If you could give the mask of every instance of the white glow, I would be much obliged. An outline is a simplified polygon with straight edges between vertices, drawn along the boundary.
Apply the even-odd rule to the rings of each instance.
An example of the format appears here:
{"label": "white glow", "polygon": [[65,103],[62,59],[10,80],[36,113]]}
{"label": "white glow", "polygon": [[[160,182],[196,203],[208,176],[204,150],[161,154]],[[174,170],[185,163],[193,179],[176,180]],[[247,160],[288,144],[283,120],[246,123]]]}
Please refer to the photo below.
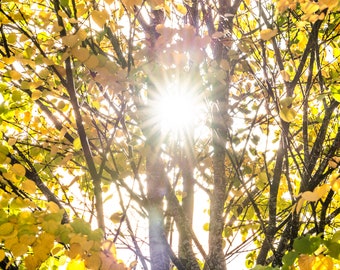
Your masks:
{"label": "white glow", "polygon": [[180,133],[191,127],[195,122],[196,115],[197,111],[195,101],[191,96],[187,94],[183,91],[177,91],[173,92],[169,92],[161,96],[158,101],[156,107],[156,113],[158,116],[163,131],[167,133],[172,132],[176,134]]}

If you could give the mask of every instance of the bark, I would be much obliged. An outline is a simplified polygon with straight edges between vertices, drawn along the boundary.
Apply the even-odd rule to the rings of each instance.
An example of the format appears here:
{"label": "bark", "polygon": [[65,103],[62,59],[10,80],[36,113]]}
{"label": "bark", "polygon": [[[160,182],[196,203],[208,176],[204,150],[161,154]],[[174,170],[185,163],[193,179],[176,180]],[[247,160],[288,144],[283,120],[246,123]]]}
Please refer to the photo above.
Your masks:
{"label": "bark", "polygon": [[150,150],[148,156],[146,163],[147,183],[148,212],[149,216],[149,233],[151,268],[153,270],[169,270],[170,264],[170,259],[168,253],[168,246],[166,240],[164,226],[163,203],[163,199],[166,192],[165,177],[164,167],[161,160],[159,148],[148,142],[148,146]]}
{"label": "bark", "polygon": [[226,265],[223,247],[223,241],[222,234],[224,226],[224,208],[226,197],[226,192],[227,182],[225,173],[226,143],[226,135],[227,133],[225,125],[225,121],[222,112],[226,112],[226,104],[224,96],[222,84],[216,90],[217,93],[222,91],[222,95],[218,94],[219,98],[214,111],[213,112],[213,126],[212,130],[213,134],[213,139],[212,143],[214,151],[213,158],[214,182],[214,186],[211,197],[211,199],[209,233],[209,253],[206,262],[204,266],[204,270],[226,270]]}

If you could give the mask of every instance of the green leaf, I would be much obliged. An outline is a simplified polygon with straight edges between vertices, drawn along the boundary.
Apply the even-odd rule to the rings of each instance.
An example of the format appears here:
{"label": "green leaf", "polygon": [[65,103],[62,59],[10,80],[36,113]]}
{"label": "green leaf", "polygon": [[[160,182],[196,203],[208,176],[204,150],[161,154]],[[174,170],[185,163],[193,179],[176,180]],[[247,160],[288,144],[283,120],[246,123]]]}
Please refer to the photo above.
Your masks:
{"label": "green leaf", "polygon": [[334,84],[330,86],[331,94],[334,99],[339,102],[340,102],[340,85],[336,84]]}
{"label": "green leaf", "polygon": [[91,233],[91,228],[90,224],[79,218],[76,218],[71,224],[72,227],[76,233],[80,233],[86,235],[90,235]]}
{"label": "green leaf", "polygon": [[321,244],[321,239],[318,237],[311,237],[308,235],[301,237],[296,239],[294,242],[293,247],[295,250],[297,252],[301,254],[311,254],[318,249]]}
{"label": "green leaf", "polygon": [[285,265],[289,265],[289,266],[293,265],[296,259],[299,255],[299,253],[295,251],[290,251],[292,252],[289,252],[283,256],[282,261]]}
{"label": "green leaf", "polygon": [[332,240],[330,241],[325,241],[324,243],[326,246],[328,250],[328,255],[336,259],[340,259],[340,244],[336,242],[333,242]]}
{"label": "green leaf", "polygon": [[331,242],[332,240],[332,242],[336,242],[340,241],[340,230],[339,230],[333,234]]}
{"label": "green leaf", "polygon": [[286,122],[291,122],[295,119],[296,115],[297,114],[295,110],[291,108],[284,107],[282,108],[281,109],[279,113],[280,117],[280,118]]}

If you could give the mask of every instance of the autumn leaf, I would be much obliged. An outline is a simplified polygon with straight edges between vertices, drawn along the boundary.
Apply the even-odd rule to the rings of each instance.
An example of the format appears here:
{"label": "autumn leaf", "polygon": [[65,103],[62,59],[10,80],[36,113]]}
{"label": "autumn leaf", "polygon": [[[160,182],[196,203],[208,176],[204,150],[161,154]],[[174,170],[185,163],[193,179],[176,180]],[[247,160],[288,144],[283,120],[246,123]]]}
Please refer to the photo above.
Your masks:
{"label": "autumn leaf", "polygon": [[7,223],[1,224],[0,227],[0,236],[4,236],[9,235],[13,232],[14,228],[14,225],[12,223],[8,222]]}
{"label": "autumn leaf", "polygon": [[317,256],[312,269],[315,270],[333,270],[334,268],[334,264],[332,258],[323,255],[319,255]]}
{"label": "autumn leaf", "polygon": [[81,260],[76,259],[72,259],[68,264],[66,268],[66,270],[84,270],[86,269],[85,264],[85,262]]}
{"label": "autumn leaf", "polygon": [[2,260],[4,259],[6,255],[3,249],[0,249],[0,261],[4,261]]}
{"label": "autumn leaf", "polygon": [[303,192],[301,195],[302,198],[308,201],[313,202],[317,201],[322,198],[322,197],[326,195],[330,188],[330,185],[328,184],[324,184],[321,186],[319,186],[314,189],[313,192],[309,191]]}
{"label": "autumn leaf", "polygon": [[88,49],[81,47],[79,48],[73,48],[71,51],[72,55],[78,59],[79,61],[84,62],[90,57],[90,54]]}
{"label": "autumn leaf", "polygon": [[336,156],[335,156],[329,159],[331,160],[328,161],[328,165],[330,168],[334,168],[333,169],[338,167],[340,163],[340,157]]}
{"label": "autumn leaf", "polygon": [[287,107],[291,106],[294,99],[293,97],[287,97],[285,98],[284,98],[279,101],[281,106],[283,107]]}
{"label": "autumn leaf", "polygon": [[96,10],[95,10],[91,13],[91,17],[94,22],[101,28],[103,27],[107,20],[109,20],[110,17],[107,11],[105,10],[100,11]]}
{"label": "autumn leaf", "polygon": [[315,256],[311,255],[300,255],[298,259],[298,265],[300,269],[301,270],[309,270],[313,269],[313,267],[315,260]]}
{"label": "autumn leaf", "polygon": [[281,108],[279,113],[280,117],[283,121],[288,122],[288,123],[293,121],[295,118],[297,113],[296,112],[293,108],[282,107],[284,108]]}
{"label": "autumn leaf", "polygon": [[34,194],[35,193],[37,188],[35,182],[31,180],[27,179],[22,182],[21,187],[24,191],[30,194]]}
{"label": "autumn leaf", "polygon": [[25,176],[26,172],[26,170],[24,166],[18,163],[17,163],[13,164],[13,165],[11,169],[14,174],[20,177],[21,177]]}
{"label": "autumn leaf", "polygon": [[328,9],[328,13],[329,12],[334,9],[338,6],[339,6],[339,1],[337,0],[320,0],[318,1],[319,7],[319,8],[321,11],[325,9]]}
{"label": "autumn leaf", "polygon": [[117,213],[113,213],[110,217],[110,220],[114,223],[120,223],[121,221],[121,217],[122,219],[123,213],[121,212],[115,212]]}
{"label": "autumn leaf", "polygon": [[274,37],[278,32],[278,30],[276,29],[265,29],[260,32],[260,37],[262,40],[267,41]]}

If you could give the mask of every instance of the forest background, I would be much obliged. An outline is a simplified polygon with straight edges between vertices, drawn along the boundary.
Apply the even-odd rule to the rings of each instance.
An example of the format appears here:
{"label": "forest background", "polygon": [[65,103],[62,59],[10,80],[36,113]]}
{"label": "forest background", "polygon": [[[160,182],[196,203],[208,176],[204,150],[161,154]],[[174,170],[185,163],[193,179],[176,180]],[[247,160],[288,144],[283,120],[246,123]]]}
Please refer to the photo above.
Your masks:
{"label": "forest background", "polygon": [[339,62],[340,5],[338,0],[281,0],[277,1],[263,0],[124,0],[82,1],[68,0],[10,1],[2,0],[0,7],[0,267],[10,269],[148,269],[156,270],[183,269],[223,270],[236,258],[244,258],[240,267],[258,269],[339,269],[340,249],[339,215],[340,211],[339,178],[340,147],[339,108],[340,97]]}

